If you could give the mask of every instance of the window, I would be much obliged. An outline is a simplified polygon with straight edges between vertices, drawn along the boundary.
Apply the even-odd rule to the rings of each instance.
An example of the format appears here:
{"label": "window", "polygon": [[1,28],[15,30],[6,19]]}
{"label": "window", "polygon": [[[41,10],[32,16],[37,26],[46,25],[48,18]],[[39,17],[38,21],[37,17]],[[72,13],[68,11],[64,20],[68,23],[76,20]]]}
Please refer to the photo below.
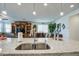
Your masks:
{"label": "window", "polygon": [[37,29],[38,32],[41,32],[48,33],[48,25],[46,24],[38,24]]}
{"label": "window", "polygon": [[11,24],[7,23],[5,25],[5,32],[10,33],[11,31]]}

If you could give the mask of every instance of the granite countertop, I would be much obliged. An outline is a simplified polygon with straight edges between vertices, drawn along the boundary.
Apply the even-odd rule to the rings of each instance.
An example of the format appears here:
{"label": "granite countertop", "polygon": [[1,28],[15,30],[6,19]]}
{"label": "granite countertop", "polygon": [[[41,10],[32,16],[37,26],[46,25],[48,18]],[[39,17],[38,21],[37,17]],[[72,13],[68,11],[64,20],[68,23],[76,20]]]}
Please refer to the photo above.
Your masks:
{"label": "granite countertop", "polygon": [[[68,41],[60,41],[54,40],[51,38],[47,38],[47,43],[51,48],[47,50],[15,50],[15,48],[19,45],[23,43],[34,43],[34,38],[25,38],[21,39],[21,42],[18,42],[18,38],[7,38],[7,40],[0,41],[0,48],[2,48],[2,52],[1,50],[0,54],[48,54],[57,53],[70,52],[78,52],[79,50],[79,45],[78,47],[79,43],[78,41],[72,41],[74,40]],[[36,38],[38,44],[39,43],[44,43],[45,42],[45,38]]]}

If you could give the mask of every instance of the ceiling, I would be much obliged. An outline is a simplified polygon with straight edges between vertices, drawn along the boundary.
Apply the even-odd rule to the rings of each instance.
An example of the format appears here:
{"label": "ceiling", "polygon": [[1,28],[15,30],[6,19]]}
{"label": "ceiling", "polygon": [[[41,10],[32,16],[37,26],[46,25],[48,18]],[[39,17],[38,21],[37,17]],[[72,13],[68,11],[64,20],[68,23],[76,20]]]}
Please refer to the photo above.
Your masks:
{"label": "ceiling", "polygon": [[[33,3],[22,3],[22,5],[17,5],[16,3],[6,3],[6,7],[3,6],[4,4],[0,3],[0,11],[2,11],[3,10],[6,9],[7,12],[8,14],[7,15],[15,19],[15,20],[29,20],[29,21],[37,21],[40,22],[41,20],[42,22],[49,22],[61,18],[60,13],[61,10],[64,12],[64,16],[72,12],[72,11],[77,10],[79,8],[79,4],[77,3],[74,4],[76,6],[72,8],[69,7],[70,5],[74,3],[63,3],[61,8],[61,4],[60,3],[48,3],[48,6],[44,6],[43,3],[37,3],[35,4],[35,10],[37,14],[36,15],[35,17],[32,13],[33,12]],[[61,9],[62,8],[62,9]]]}

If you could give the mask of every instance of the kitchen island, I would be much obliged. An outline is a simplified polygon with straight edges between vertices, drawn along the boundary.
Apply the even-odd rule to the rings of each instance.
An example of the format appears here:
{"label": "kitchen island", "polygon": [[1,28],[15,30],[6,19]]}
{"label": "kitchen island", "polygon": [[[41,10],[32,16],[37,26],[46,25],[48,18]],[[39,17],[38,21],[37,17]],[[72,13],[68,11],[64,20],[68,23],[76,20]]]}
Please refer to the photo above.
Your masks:
{"label": "kitchen island", "polygon": [[[79,53],[79,42],[74,40],[70,40],[64,41],[66,40],[61,41],[55,40],[51,38],[35,38],[37,44],[38,43],[47,43],[50,47],[50,49],[44,50],[16,50],[15,48],[20,45],[24,43],[34,43],[34,38],[24,38],[20,40],[22,41],[18,41],[18,38],[8,38],[5,40],[0,41],[0,49],[3,49],[0,51],[0,55],[16,55],[14,56],[21,55],[19,56],[24,55],[64,55],[62,54],[67,55],[73,55],[72,53],[75,53],[73,52],[78,53],[74,55],[77,55],[79,55],[78,51]],[[47,39],[46,41],[44,40]],[[64,54],[65,53],[67,54]],[[68,54],[69,53],[71,54]]]}

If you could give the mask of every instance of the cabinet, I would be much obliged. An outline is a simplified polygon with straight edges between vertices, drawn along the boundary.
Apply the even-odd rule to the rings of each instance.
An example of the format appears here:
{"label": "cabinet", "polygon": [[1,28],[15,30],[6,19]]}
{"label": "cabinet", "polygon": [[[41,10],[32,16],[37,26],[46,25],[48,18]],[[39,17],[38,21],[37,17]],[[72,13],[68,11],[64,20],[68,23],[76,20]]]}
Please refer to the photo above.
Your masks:
{"label": "cabinet", "polygon": [[27,21],[14,21],[16,22],[12,23],[12,33],[17,36],[18,32],[17,33],[17,28],[18,28],[21,30],[19,31],[23,33],[23,37],[30,37],[31,27],[32,27],[32,23]]}

